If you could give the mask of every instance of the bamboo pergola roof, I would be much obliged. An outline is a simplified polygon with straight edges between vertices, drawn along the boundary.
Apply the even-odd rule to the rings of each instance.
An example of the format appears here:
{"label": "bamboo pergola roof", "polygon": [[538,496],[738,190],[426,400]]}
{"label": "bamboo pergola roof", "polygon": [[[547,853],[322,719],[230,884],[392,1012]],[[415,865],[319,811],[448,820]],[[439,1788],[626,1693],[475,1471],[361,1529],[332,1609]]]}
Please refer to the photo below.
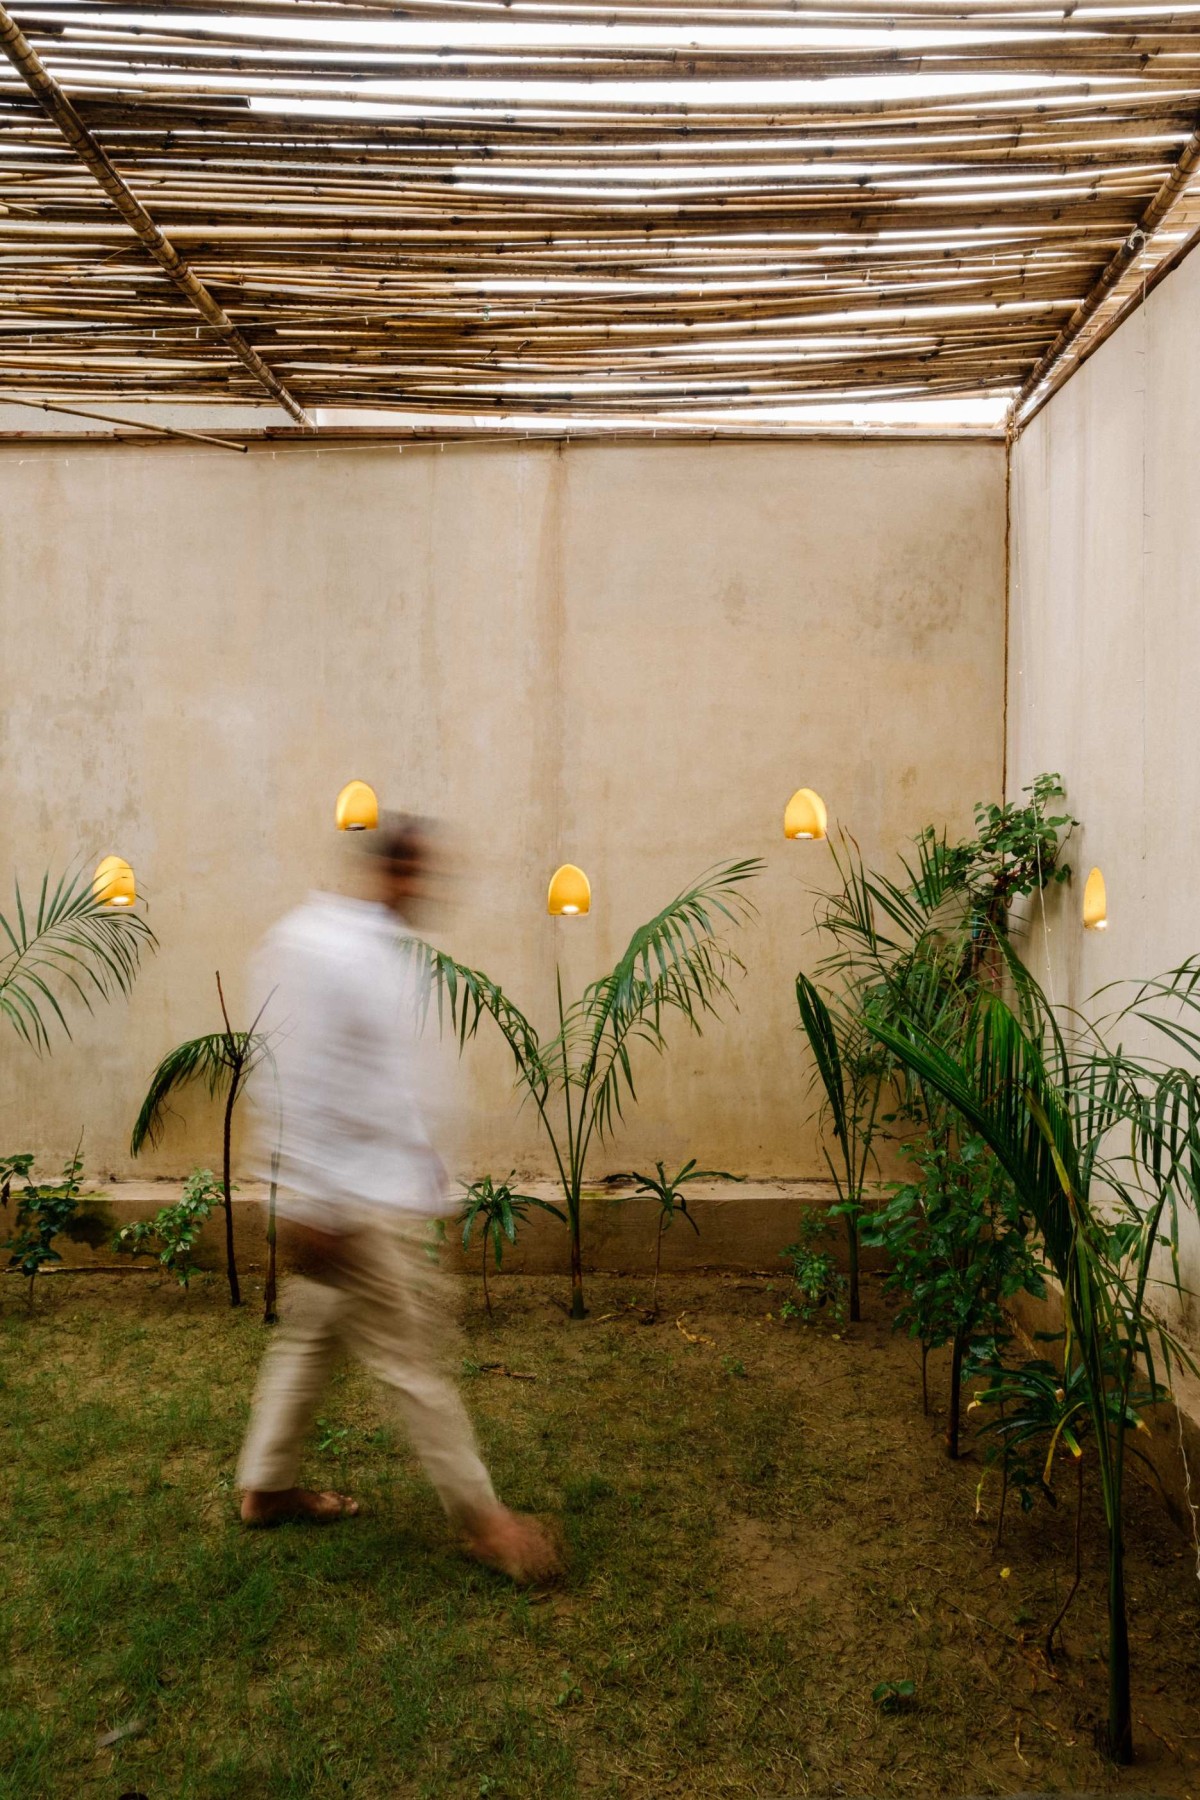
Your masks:
{"label": "bamboo pergola roof", "polygon": [[301,424],[327,406],[481,416],[552,414],[600,420],[776,415],[808,403],[1011,395],[1028,413],[1200,224],[1200,6],[1116,8],[1103,0],[1062,8],[1031,0],[725,0],[705,5],[635,0],[183,0],[166,10],[114,0],[49,0],[0,15],[0,387],[61,400],[278,401]]}

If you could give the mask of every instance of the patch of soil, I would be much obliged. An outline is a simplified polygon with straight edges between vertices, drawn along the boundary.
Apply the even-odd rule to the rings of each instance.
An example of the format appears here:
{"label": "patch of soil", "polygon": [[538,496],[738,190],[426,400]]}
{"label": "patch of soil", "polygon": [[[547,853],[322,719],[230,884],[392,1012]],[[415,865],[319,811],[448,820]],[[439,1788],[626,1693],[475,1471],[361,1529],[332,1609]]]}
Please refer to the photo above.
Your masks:
{"label": "patch of soil", "polygon": [[844,1571],[822,1546],[805,1545],[794,1528],[773,1529],[760,1519],[734,1513],[728,1519],[718,1539],[718,1556],[725,1569],[724,1591],[726,1616],[767,1620],[793,1618],[815,1602],[826,1616],[846,1594]]}

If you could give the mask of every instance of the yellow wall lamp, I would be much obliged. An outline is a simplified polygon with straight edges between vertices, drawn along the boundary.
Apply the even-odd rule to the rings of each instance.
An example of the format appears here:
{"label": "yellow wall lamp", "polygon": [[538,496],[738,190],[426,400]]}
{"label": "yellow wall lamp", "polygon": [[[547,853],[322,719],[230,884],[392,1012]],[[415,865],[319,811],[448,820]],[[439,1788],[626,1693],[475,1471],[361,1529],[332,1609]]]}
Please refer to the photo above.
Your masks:
{"label": "yellow wall lamp", "polygon": [[101,860],[93,874],[92,883],[93,898],[98,905],[114,908],[129,908],[135,904],[137,897],[136,882],[134,872],[127,860],[115,855],[108,855]]}
{"label": "yellow wall lamp", "polygon": [[376,793],[367,783],[356,779],[344,785],[337,798],[335,816],[337,829],[345,831],[377,830],[379,819],[379,807]]}
{"label": "yellow wall lamp", "polygon": [[1106,930],[1108,922],[1106,886],[1102,871],[1095,866],[1090,872],[1085,885],[1083,904],[1083,922],[1085,929],[1096,931]]}
{"label": "yellow wall lamp", "polygon": [[820,795],[810,788],[801,788],[794,793],[787,804],[784,817],[784,834],[789,840],[823,841],[827,836],[827,809]]}
{"label": "yellow wall lamp", "polygon": [[552,916],[582,916],[589,913],[591,901],[591,887],[586,874],[575,865],[567,863],[559,867],[552,877],[548,890],[547,911]]}

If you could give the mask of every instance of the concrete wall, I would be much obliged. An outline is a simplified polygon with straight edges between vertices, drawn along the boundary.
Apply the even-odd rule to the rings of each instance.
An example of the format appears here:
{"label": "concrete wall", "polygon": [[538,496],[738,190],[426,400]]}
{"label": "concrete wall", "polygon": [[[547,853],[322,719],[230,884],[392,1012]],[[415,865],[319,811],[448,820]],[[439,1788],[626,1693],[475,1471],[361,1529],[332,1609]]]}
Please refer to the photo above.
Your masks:
{"label": "concrete wall", "polygon": [[[1149,295],[1144,305],[1054,397],[1015,446],[1012,473],[1009,791],[1015,792],[1039,770],[1059,769],[1067,781],[1071,809],[1084,823],[1071,857],[1080,879],[1051,897],[1034,927],[1034,951],[1058,1001],[1080,1007],[1104,983],[1161,973],[1200,951],[1200,710],[1196,702],[1200,664],[1200,525],[1194,447],[1200,408],[1200,255],[1194,255]],[[1109,928],[1102,934],[1081,927],[1082,879],[1093,864],[1102,867],[1108,890]],[[1193,1220],[1184,1224],[1184,1282],[1200,1290],[1200,1235]],[[1193,1301],[1184,1308],[1186,1332],[1200,1346],[1200,1316]]]}
{"label": "concrete wall", "polygon": [[[0,870],[34,884],[43,867],[116,849],[135,864],[161,945],[132,998],[88,1018],[39,1065],[6,1033],[0,1040],[0,1145],[63,1154],[82,1132],[90,1172],[129,1172],[128,1131],[155,1061],[180,1039],[217,1026],[213,973],[219,966],[237,1005],[247,953],[268,923],[328,871],[343,843],[331,829],[333,796],[351,775],[372,780],[386,803],[441,814],[458,823],[470,875],[444,941],[497,976],[539,1021],[550,1022],[556,950],[570,990],[603,970],[641,919],[718,858],[763,854],[760,925],[744,934],[740,1012],[698,1040],[676,1029],[667,1060],[644,1059],[640,1108],[595,1171],[681,1155],[755,1175],[818,1173],[791,985],[829,852],[782,842],[781,808],[794,786],[814,784],[871,855],[890,850],[929,819],[967,826],[972,803],[1001,783],[1004,469],[998,445],[888,445],[615,445],[254,451],[248,456],[178,447],[1,448],[0,631],[4,669]],[[545,1169],[531,1119],[515,1115],[507,1056],[485,1029],[464,1059],[458,1166]],[[193,1105],[138,1173],[172,1173],[219,1155],[211,1114]],[[587,921],[551,922],[543,909],[548,873],[567,857],[590,871],[596,902]]]}

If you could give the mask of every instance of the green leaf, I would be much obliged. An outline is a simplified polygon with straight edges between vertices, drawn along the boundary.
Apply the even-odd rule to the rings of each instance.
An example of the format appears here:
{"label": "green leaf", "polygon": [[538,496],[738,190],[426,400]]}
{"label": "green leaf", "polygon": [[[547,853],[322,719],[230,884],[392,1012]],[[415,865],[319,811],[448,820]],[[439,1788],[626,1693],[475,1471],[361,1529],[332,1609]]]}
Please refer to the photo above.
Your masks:
{"label": "green leaf", "polygon": [[[669,1012],[680,1016],[698,1034],[705,1016],[716,1017],[720,1003],[731,996],[730,976],[743,965],[717,934],[726,926],[745,922],[755,910],[741,889],[764,868],[760,859],[745,859],[717,866],[633,934],[622,957],[608,976],[590,986],[569,1014],[556,1045],[576,1054],[579,1085],[591,1096],[589,1126],[608,1136],[622,1116],[623,1100],[636,1098],[629,1046],[641,1042],[661,1053],[666,1047],[664,1021]],[[553,1046],[546,1055],[554,1062]]]}
{"label": "green leaf", "polygon": [[914,1697],[916,1690],[914,1680],[907,1679],[898,1681],[882,1681],[872,1691],[872,1700],[881,1707],[895,1706]]}
{"label": "green leaf", "polygon": [[29,1046],[40,1053],[51,1049],[51,1028],[57,1024],[69,1038],[70,1029],[60,996],[69,993],[90,1011],[94,1001],[130,993],[142,954],[158,944],[146,919],[134,909],[115,910],[96,902],[90,876],[78,869],[59,878],[51,891],[49,873],[43,875],[36,910],[31,921],[18,881],[15,885],[13,914],[0,913],[0,1012]]}
{"label": "green leaf", "polygon": [[436,999],[439,1028],[448,1016],[461,1050],[476,1033],[482,1016],[490,1016],[499,1028],[513,1055],[519,1080],[535,1098],[544,1099],[552,1080],[537,1034],[529,1020],[489,976],[455,960],[419,938],[403,939],[405,952],[415,960],[424,978],[423,1010],[427,1011],[431,996]]}
{"label": "green leaf", "polygon": [[154,1072],[131,1135],[131,1154],[137,1156],[147,1143],[156,1144],[161,1137],[169,1101],[184,1087],[200,1081],[211,1098],[223,1093],[236,1072],[241,1081],[269,1052],[269,1040],[265,1035],[252,1032],[219,1032],[187,1041],[167,1054]]}

